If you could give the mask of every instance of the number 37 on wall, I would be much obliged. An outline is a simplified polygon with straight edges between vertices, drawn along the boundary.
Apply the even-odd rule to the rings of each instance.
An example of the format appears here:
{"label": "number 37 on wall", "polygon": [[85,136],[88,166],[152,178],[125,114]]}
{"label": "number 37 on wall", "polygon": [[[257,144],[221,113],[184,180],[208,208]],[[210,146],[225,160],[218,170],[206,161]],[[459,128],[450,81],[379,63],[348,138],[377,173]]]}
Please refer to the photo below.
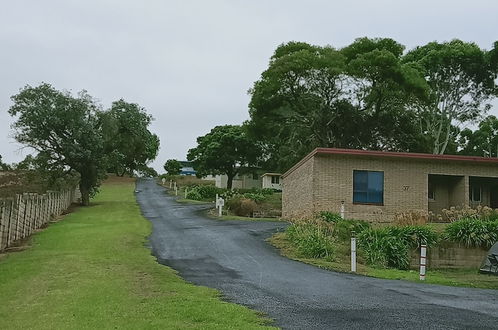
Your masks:
{"label": "number 37 on wall", "polygon": [[402,188],[403,191],[408,191],[410,187],[409,185],[403,185]]}

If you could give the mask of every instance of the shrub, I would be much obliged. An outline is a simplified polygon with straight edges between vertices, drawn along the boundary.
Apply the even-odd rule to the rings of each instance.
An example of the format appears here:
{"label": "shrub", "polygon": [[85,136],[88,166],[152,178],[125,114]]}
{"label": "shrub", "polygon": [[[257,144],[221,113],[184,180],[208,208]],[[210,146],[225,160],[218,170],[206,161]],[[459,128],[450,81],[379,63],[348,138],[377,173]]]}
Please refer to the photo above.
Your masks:
{"label": "shrub", "polygon": [[447,239],[454,242],[461,243],[468,247],[479,247],[488,248],[498,241],[498,221],[485,221],[474,218],[467,218],[453,222],[445,228],[444,234]]}
{"label": "shrub", "polygon": [[343,219],[342,218],[338,213],[336,213],[328,211],[321,211],[319,214],[319,218],[327,222],[331,222],[335,223]]}
{"label": "shrub", "polygon": [[202,196],[201,195],[196,189],[193,189],[188,191],[187,192],[186,198],[188,199],[195,200],[202,200]]}
{"label": "shrub", "polygon": [[419,246],[423,240],[429,245],[437,244],[438,238],[437,234],[431,227],[421,226],[408,226],[402,227],[394,226],[377,229],[368,229],[363,231],[359,236],[358,244],[365,256],[367,263],[386,267],[392,267],[400,269],[407,269],[409,266],[409,249]]}
{"label": "shrub", "polygon": [[338,237],[339,239],[344,240],[350,239],[354,230],[357,235],[366,230],[371,228],[371,225],[367,222],[362,220],[348,219],[340,219],[335,223],[334,230],[334,235]]}
{"label": "shrub", "polygon": [[247,217],[252,216],[254,212],[258,210],[258,206],[257,205],[253,200],[245,198],[241,196],[237,197],[234,197],[228,200],[226,204],[228,209],[238,216],[243,216]]}
{"label": "shrub", "polygon": [[334,246],[332,237],[326,228],[325,228],[311,224],[293,224],[286,229],[287,237],[296,247],[300,256],[308,258],[324,258],[330,261],[333,257],[334,251]]}
{"label": "shrub", "polygon": [[250,199],[256,202],[257,203],[259,203],[265,200],[267,196],[261,193],[245,193],[243,196],[246,198]]}
{"label": "shrub", "polygon": [[416,211],[411,211],[403,212],[395,214],[394,224],[399,225],[422,225],[427,224],[428,220],[428,214],[424,212]]}

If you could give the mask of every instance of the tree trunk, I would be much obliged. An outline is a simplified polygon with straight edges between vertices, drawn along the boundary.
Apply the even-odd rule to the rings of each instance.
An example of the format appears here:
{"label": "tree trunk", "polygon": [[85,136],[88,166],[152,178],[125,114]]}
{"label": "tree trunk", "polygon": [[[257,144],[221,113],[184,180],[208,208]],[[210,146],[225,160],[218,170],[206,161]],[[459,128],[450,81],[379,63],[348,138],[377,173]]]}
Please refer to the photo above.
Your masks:
{"label": "tree trunk", "polygon": [[80,188],[81,198],[81,204],[84,206],[89,206],[90,202],[90,195],[89,190],[84,184],[80,183],[79,188]]}
{"label": "tree trunk", "polygon": [[233,181],[233,179],[235,175],[233,174],[227,174],[228,179],[227,180],[227,189],[230,190],[232,189]]}

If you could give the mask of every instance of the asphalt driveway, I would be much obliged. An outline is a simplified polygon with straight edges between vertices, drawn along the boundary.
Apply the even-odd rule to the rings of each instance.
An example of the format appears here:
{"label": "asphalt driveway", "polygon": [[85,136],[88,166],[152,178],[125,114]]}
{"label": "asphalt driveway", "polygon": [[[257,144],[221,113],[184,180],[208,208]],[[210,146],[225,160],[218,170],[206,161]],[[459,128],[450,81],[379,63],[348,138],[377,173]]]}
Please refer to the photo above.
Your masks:
{"label": "asphalt driveway", "polygon": [[282,257],[265,239],[286,226],[279,222],[218,221],[206,218],[201,212],[206,206],[180,204],[164,193],[164,189],[151,180],[140,180],[137,184],[137,200],[145,217],[151,221],[153,226],[150,242],[153,253],[161,263],[176,269],[183,278],[195,284],[219,289],[227,300],[245,305],[268,314],[281,328],[315,329],[498,329],[498,291],[429,285],[400,281],[384,280],[328,271]]}

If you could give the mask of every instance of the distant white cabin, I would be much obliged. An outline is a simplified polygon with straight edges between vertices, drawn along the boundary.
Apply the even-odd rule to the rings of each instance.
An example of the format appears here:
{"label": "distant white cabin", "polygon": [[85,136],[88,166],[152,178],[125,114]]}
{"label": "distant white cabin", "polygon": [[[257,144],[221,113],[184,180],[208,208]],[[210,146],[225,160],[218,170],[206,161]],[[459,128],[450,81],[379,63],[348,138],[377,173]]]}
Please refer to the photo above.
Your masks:
{"label": "distant white cabin", "polygon": [[262,187],[263,189],[268,188],[278,190],[282,190],[282,184],[281,186],[282,177],[281,179],[282,174],[278,173],[266,173],[262,175]]}
{"label": "distant white cabin", "polygon": [[[237,174],[232,182],[232,189],[241,189],[262,188],[262,178],[257,174],[248,173],[246,174]],[[227,188],[228,176],[226,175],[215,175],[215,186],[219,188]]]}

